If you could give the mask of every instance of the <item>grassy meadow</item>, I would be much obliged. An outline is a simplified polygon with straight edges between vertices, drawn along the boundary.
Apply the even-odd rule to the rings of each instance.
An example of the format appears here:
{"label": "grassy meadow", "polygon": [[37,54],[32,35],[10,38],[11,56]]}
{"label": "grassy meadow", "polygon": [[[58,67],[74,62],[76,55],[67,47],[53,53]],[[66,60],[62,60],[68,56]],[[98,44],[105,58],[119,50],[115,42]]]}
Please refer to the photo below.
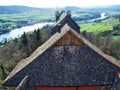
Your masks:
{"label": "grassy meadow", "polygon": [[[103,20],[99,22],[93,22],[82,24],[80,24],[80,31],[83,32],[83,31],[90,32],[95,34],[99,34],[103,33],[107,31],[111,31],[112,33],[113,29],[113,26],[119,24],[120,24],[119,19],[114,18],[110,18],[110,19]],[[118,40],[116,39],[120,38],[120,36],[118,35],[116,36],[111,36],[112,38]]]}

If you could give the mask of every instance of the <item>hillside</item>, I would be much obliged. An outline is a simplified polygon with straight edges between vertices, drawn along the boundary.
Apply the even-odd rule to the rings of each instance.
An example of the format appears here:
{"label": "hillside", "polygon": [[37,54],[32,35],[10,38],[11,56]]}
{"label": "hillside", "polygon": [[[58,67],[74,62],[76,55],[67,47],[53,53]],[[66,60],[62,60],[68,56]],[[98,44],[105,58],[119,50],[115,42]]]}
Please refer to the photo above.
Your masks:
{"label": "hillside", "polygon": [[53,9],[48,8],[50,9],[44,8],[38,8],[25,6],[0,6],[0,14],[7,14],[20,13],[28,12],[35,11],[48,11]]}

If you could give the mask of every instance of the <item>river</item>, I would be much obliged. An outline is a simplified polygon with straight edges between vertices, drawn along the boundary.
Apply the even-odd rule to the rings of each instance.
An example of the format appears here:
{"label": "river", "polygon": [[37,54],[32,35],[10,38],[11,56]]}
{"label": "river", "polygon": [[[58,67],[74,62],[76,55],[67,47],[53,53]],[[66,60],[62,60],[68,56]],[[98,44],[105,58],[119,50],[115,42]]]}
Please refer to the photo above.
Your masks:
{"label": "river", "polygon": [[[20,37],[24,32],[28,32],[33,31],[36,29],[41,28],[46,25],[49,24],[50,25],[54,23],[52,22],[43,22],[45,23],[40,23],[28,26],[26,26],[19,28],[11,30],[11,32],[0,35],[0,42],[4,41],[5,39],[9,40],[15,38],[16,37]],[[89,20],[86,20],[86,22],[92,22],[96,20],[101,20],[106,18],[106,16],[107,18],[106,13],[102,12],[101,15],[101,17]]]}
{"label": "river", "polygon": [[9,40],[14,38],[19,37],[25,32],[35,31],[33,30],[40,28],[41,28],[46,25],[51,25],[54,23],[52,22],[47,22],[43,23],[38,23],[33,25],[27,26],[26,26],[19,28],[14,29],[7,33],[0,35],[0,42],[4,41],[5,39]]}

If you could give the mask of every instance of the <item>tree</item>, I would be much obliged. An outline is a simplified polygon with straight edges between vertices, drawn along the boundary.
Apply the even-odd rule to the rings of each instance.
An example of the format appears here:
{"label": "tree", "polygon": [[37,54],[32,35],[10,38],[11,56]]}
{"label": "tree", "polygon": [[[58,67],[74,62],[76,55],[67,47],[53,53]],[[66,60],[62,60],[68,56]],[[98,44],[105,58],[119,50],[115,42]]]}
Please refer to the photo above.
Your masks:
{"label": "tree", "polygon": [[39,27],[36,32],[36,36],[35,34],[36,38],[36,40],[40,40],[41,38],[41,33]]}
{"label": "tree", "polygon": [[2,80],[3,80],[7,77],[8,73],[3,64],[4,63],[0,63],[0,66],[2,74]]}
{"label": "tree", "polygon": [[119,31],[120,29],[120,24],[115,25],[113,26],[113,30],[115,30]]}
{"label": "tree", "polygon": [[28,41],[28,38],[26,33],[24,32],[22,36],[21,37],[21,42],[25,45],[27,45]]}
{"label": "tree", "polygon": [[18,42],[18,39],[16,38],[12,40],[16,43]]}

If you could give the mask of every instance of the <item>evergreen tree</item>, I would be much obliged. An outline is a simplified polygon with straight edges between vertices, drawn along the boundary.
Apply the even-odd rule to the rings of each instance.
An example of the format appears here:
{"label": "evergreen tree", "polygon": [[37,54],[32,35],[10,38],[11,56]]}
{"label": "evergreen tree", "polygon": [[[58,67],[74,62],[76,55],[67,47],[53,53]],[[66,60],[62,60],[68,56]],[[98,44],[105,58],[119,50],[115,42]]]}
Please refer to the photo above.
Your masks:
{"label": "evergreen tree", "polygon": [[28,41],[28,38],[26,33],[24,32],[22,36],[21,37],[21,42],[25,45],[27,45]]}
{"label": "evergreen tree", "polygon": [[41,38],[41,33],[39,27],[36,32],[36,40],[40,40]]}
{"label": "evergreen tree", "polygon": [[113,30],[115,30],[119,31],[120,29],[120,24],[115,25],[113,26]]}
{"label": "evergreen tree", "polygon": [[2,80],[3,80],[7,77],[8,73],[3,64],[4,63],[0,63],[0,66],[2,74]]}
{"label": "evergreen tree", "polygon": [[16,44],[18,41],[18,39],[16,38],[13,40]]}

